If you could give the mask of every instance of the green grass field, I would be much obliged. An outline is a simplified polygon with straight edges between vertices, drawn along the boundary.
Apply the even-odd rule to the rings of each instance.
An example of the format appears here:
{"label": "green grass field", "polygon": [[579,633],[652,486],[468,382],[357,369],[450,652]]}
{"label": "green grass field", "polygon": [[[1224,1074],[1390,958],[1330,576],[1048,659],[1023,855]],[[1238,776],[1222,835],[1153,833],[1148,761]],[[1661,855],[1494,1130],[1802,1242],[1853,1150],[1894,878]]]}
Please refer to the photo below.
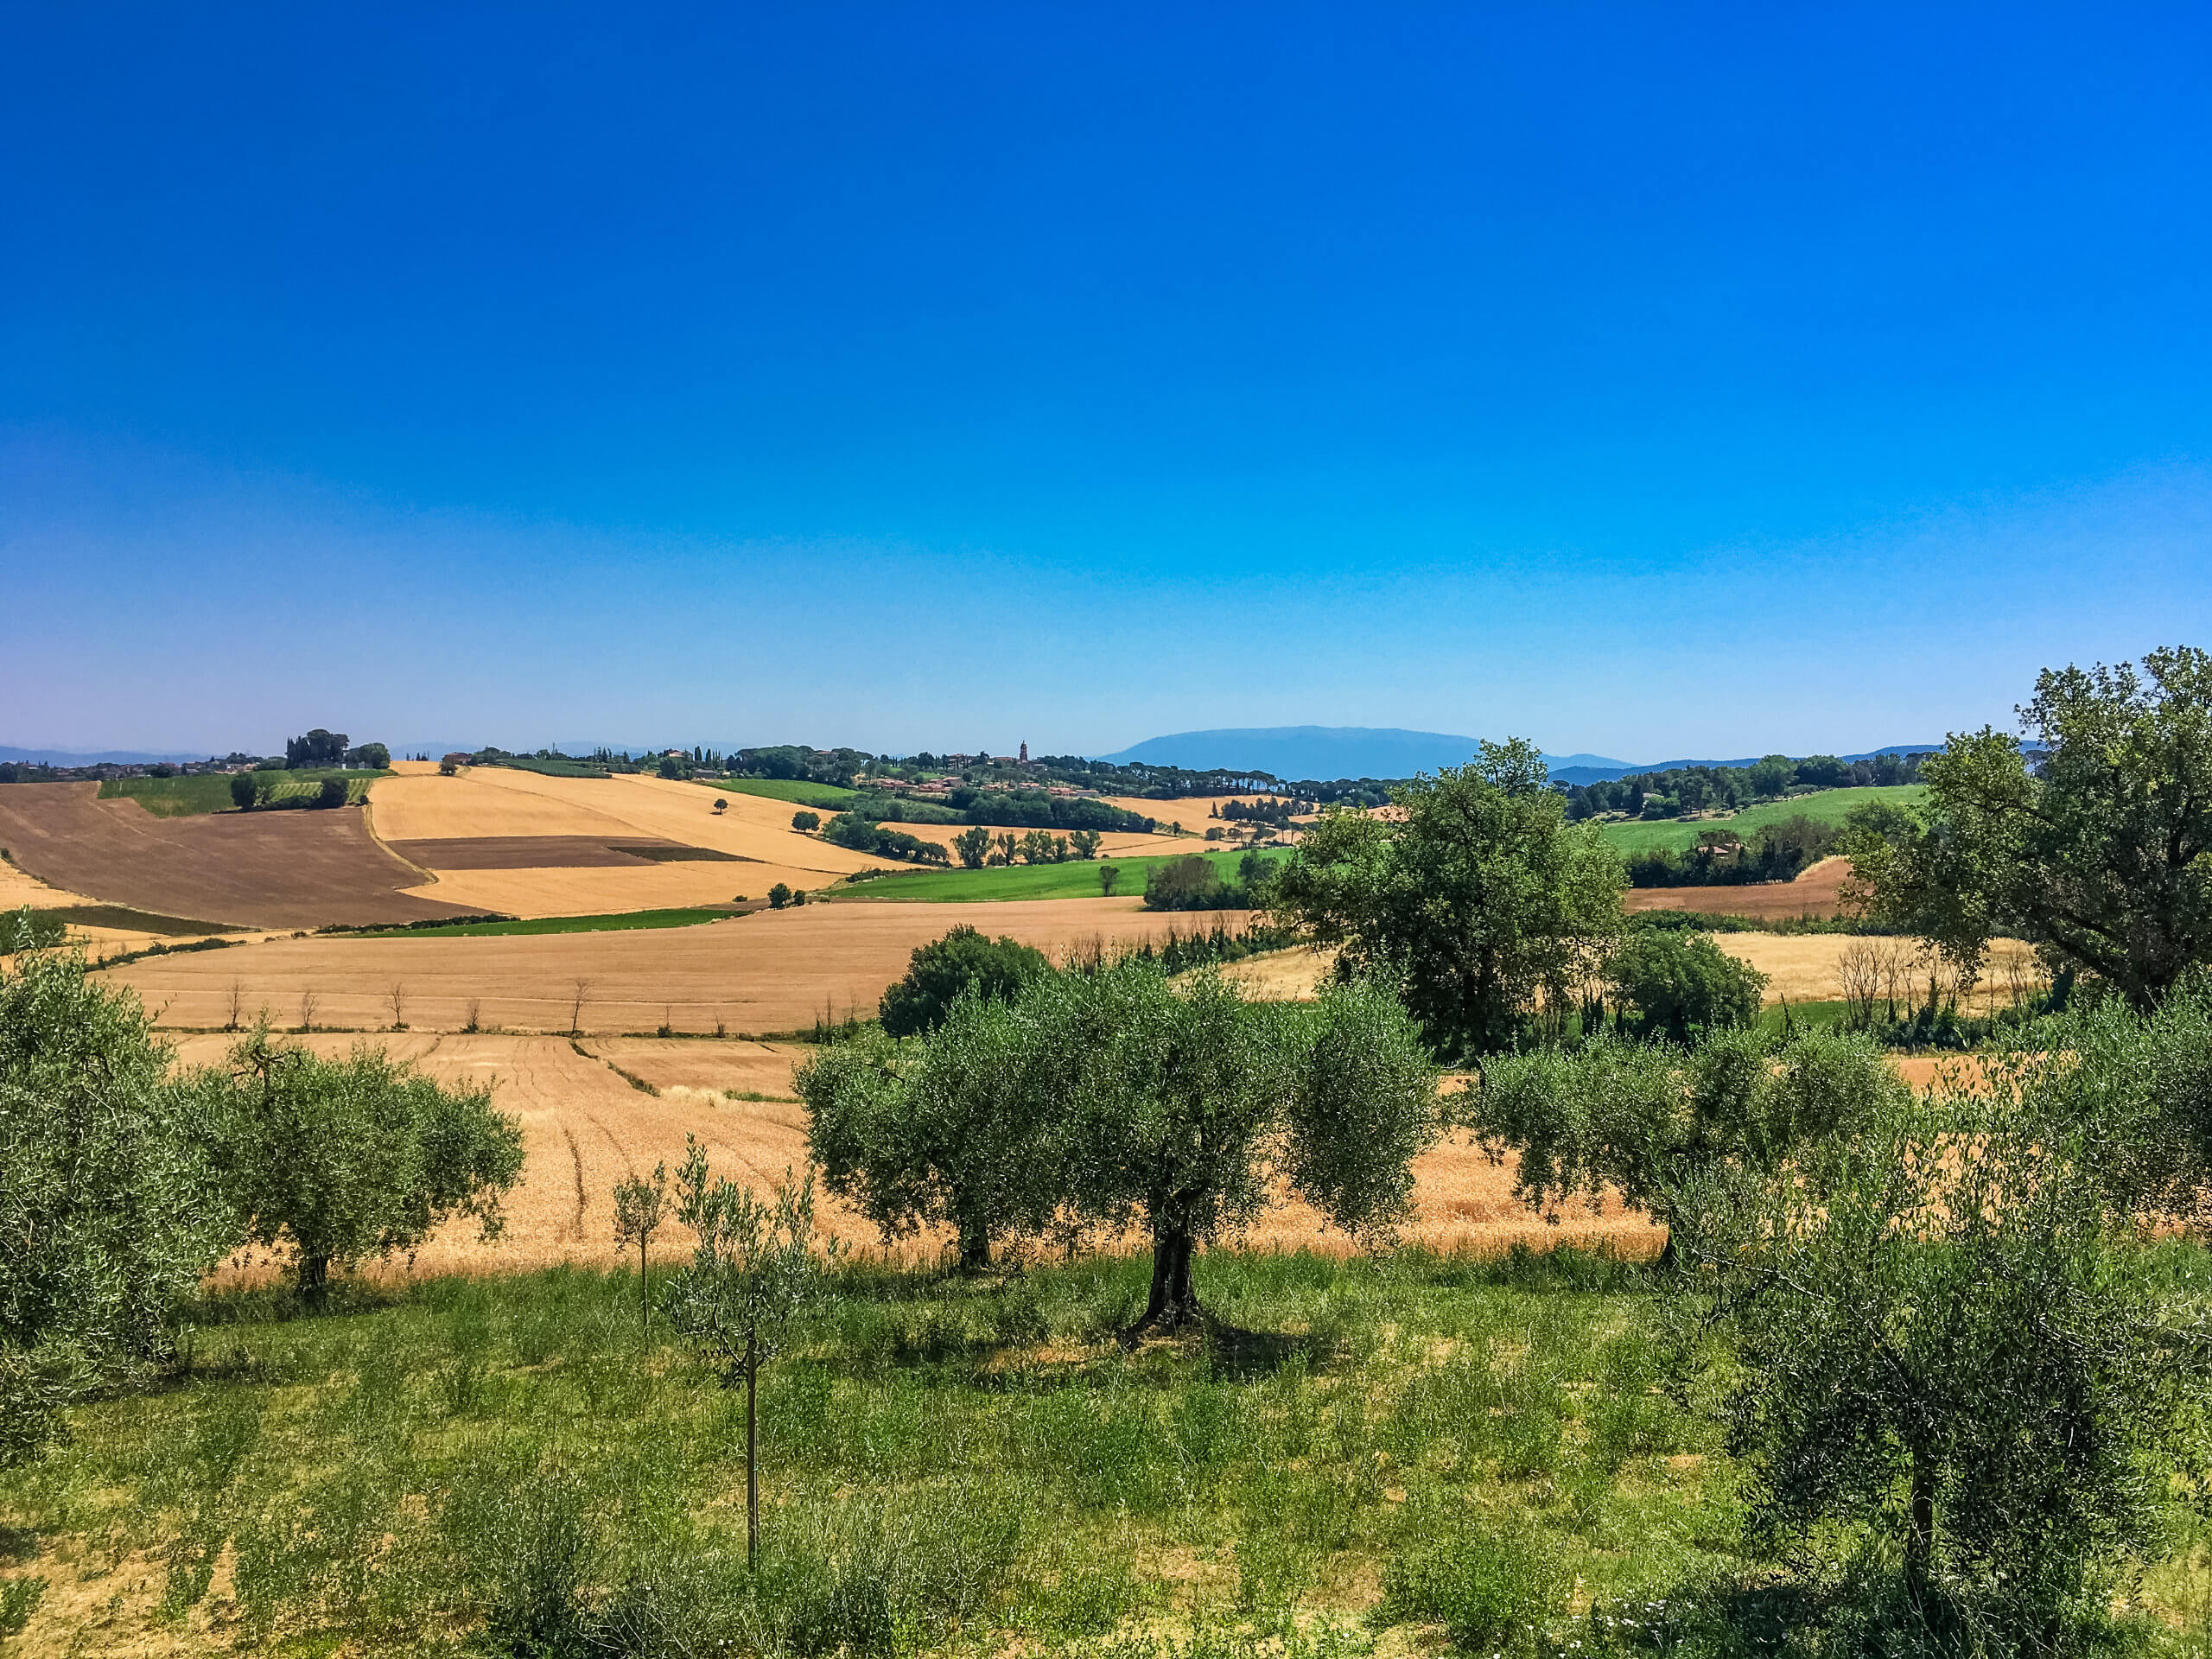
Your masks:
{"label": "green grass field", "polygon": [[[838,899],[936,902],[967,902],[1102,897],[1100,869],[1109,865],[1120,873],[1115,896],[1141,896],[1148,868],[1173,861],[1173,855],[1150,858],[1074,861],[1056,864],[926,871],[880,877],[836,893]],[[1205,857],[1224,880],[1235,880],[1243,853],[1199,852],[1205,843],[1193,841],[1192,854]]]}
{"label": "green grass field", "polygon": [[[1565,1250],[1484,1261],[1407,1252],[1375,1260],[1209,1251],[1198,1282],[1222,1328],[1211,1337],[1125,1350],[1114,1335],[1143,1305],[1147,1260],[1097,1257],[1000,1280],[855,1268],[761,1379],[762,1560],[748,1573],[744,1541],[744,1402],[655,1325],[642,1333],[635,1274],[562,1268],[507,1280],[439,1279],[388,1296],[340,1287],[333,1313],[306,1318],[276,1292],[213,1294],[189,1311],[196,1329],[182,1376],[73,1408],[71,1439],[39,1464],[0,1474],[10,1579],[48,1582],[23,1650],[62,1652],[97,1612],[99,1648],[372,1655],[1077,1656],[1090,1659],[1353,1659],[1437,1652],[1452,1622],[1460,1652],[1532,1659],[1770,1651],[1713,1628],[1730,1587],[1772,1572],[1745,1544],[1709,1379],[1669,1392],[1660,1306],[1641,1268]],[[2141,1584],[2130,1653],[2182,1654],[2206,1607],[2208,1524],[2176,1501],[2167,1558]]]}
{"label": "green grass field", "polygon": [[858,797],[860,791],[837,785],[794,780],[750,779],[701,779],[709,787],[836,811]]}
{"label": "green grass field", "polygon": [[1746,808],[1732,817],[1710,819],[1616,822],[1601,825],[1601,834],[1625,855],[1664,849],[1680,851],[1694,846],[1699,834],[1708,830],[1731,830],[1749,842],[1762,826],[1802,815],[1821,822],[1839,823],[1856,807],[1878,799],[1902,806],[1916,804],[1926,795],[1925,785],[1825,790],[1803,797]]}
{"label": "green grass field", "polygon": [[[150,814],[162,817],[200,815],[232,810],[232,776],[226,774],[199,774],[168,778],[132,777],[102,781],[99,799],[134,798]],[[361,769],[272,769],[270,774],[283,779],[283,794],[303,798],[315,794],[325,778],[343,778],[363,785],[390,772]]]}
{"label": "green grass field", "polygon": [[454,924],[432,927],[383,929],[346,933],[342,937],[376,938],[533,936],[597,931],[662,929],[691,926],[721,919],[734,913],[727,908],[676,908],[606,914]]}

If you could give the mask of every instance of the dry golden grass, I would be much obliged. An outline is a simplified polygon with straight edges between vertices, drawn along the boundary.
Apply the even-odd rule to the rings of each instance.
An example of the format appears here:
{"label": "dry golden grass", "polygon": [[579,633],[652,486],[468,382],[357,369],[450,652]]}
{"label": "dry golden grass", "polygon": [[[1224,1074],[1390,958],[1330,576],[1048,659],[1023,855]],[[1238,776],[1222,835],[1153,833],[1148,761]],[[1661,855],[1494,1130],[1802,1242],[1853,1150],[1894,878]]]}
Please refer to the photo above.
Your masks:
{"label": "dry golden grass", "polygon": [[522,1031],[565,1031],[569,1026],[575,980],[589,981],[582,1027],[592,1032],[653,1031],[667,1020],[681,1032],[779,1032],[809,1027],[822,1013],[872,1012],[885,987],[905,972],[912,950],[962,922],[1057,953],[1096,940],[1136,939],[1210,924],[1211,916],[1143,912],[1137,899],[1029,900],[954,906],[851,902],[770,912],[687,928],[527,937],[284,939],[232,950],[144,960],[112,970],[171,1027],[207,1027],[224,1024],[234,978],[247,1015],[264,1005],[279,1024],[296,1025],[302,991],[316,997],[315,1023],[357,1029],[390,1025],[389,987],[404,984],[405,1019],[411,1027],[458,1031],[475,1001],[480,1025]]}
{"label": "dry golden grass", "polygon": [[1624,907],[1630,912],[1670,909],[1772,919],[1836,916],[1845,912],[1840,889],[1850,872],[1849,860],[1834,856],[1808,866],[1793,881],[1707,887],[1631,889],[1624,895]]}
{"label": "dry golden grass", "polygon": [[[1769,976],[1764,999],[1772,1003],[1785,996],[1795,1001],[1840,1000],[1845,995],[1837,963],[1845,951],[1867,944],[1862,938],[1842,935],[1776,935],[1745,933],[1710,935],[1721,949]],[[1969,999],[1965,1012],[1980,1013],[2007,1004],[2007,993],[2002,988],[2005,963],[2009,959],[2032,958],[2032,950],[2018,940],[1994,940],[1983,982]],[[1901,987],[1904,994],[1925,999],[1927,970],[1924,962],[1919,968],[1918,988]],[[1911,941],[1877,940],[1876,945],[1899,945],[1910,951]]]}

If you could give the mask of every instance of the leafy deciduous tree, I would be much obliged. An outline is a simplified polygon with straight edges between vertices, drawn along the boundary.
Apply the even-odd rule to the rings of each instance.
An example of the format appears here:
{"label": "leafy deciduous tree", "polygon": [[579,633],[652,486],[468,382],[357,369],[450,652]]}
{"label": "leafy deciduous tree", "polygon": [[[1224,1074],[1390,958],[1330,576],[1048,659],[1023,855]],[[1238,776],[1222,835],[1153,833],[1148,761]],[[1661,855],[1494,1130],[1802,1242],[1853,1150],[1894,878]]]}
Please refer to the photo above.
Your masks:
{"label": "leafy deciduous tree", "polygon": [[1042,952],[1004,936],[994,941],[964,923],[912,952],[906,976],[886,989],[879,1004],[882,1029],[892,1037],[907,1037],[931,1028],[942,1021],[962,991],[972,984],[983,997],[1009,1001],[1023,982],[1050,968]]}
{"label": "leafy deciduous tree", "polygon": [[1562,797],[1547,787],[1547,769],[1532,745],[1516,739],[1502,745],[1485,742],[1470,766],[1420,778],[1393,793],[1401,816],[1394,822],[1344,810],[1326,812],[1273,874],[1270,905],[1317,943],[1338,946],[1340,972],[1379,975],[1399,989],[1433,1047],[1446,1054],[1482,1054],[1510,1046],[1541,997],[1567,1006],[1620,929],[1621,861],[1592,826],[1567,823]]}
{"label": "leafy deciduous tree", "polygon": [[992,834],[988,829],[977,825],[963,831],[952,837],[952,849],[964,868],[982,868],[992,846]]}
{"label": "leafy deciduous tree", "polygon": [[1851,892],[1875,918],[1916,934],[1968,971],[1978,969],[1989,938],[2012,931],[2040,947],[2053,968],[2086,969],[2112,984],[2139,1011],[2153,1007],[2190,966],[2212,961],[2212,654],[2184,646],[2147,652],[2142,664],[2043,671],[2032,700],[2018,711],[2031,751],[1992,728],[1955,737],[1921,768],[1930,793],[1922,810],[1854,817],[1846,848],[1855,866]]}
{"label": "leafy deciduous tree", "polygon": [[1626,934],[1608,961],[1606,975],[1620,1006],[1634,1013],[1636,1035],[1688,1042],[1702,1033],[1757,1022],[1766,976],[1721,950],[1709,936],[1698,932],[1635,928]]}

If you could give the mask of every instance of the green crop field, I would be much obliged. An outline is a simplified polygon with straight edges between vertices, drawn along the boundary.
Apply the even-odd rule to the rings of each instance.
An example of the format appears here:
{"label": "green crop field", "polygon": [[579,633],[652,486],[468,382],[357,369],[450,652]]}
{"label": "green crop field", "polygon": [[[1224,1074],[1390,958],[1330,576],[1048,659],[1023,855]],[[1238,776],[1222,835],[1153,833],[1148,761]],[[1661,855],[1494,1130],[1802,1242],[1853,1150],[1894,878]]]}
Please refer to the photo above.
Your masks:
{"label": "green crop field", "polygon": [[[881,877],[836,892],[839,898],[932,902],[969,902],[1102,897],[1100,869],[1109,866],[1120,872],[1115,896],[1132,897],[1142,894],[1147,868],[1173,861],[1174,855],[1148,858],[1071,861],[1056,864],[925,871]],[[1205,857],[1224,882],[1236,880],[1243,852],[1199,853],[1202,843],[1193,843],[1192,854]]]}
{"label": "green crop field", "polygon": [[[131,777],[105,780],[99,786],[99,799],[136,799],[147,811],[159,817],[193,816],[232,810],[232,774],[194,774],[168,778]],[[282,796],[304,798],[315,795],[326,778],[341,778],[361,784],[391,774],[387,772],[360,769],[270,769],[265,775],[281,779]]]}
{"label": "green crop field", "polygon": [[787,802],[796,804],[838,810],[858,797],[860,791],[837,785],[796,780],[751,779],[702,779],[709,787]]}
{"label": "green crop field", "polygon": [[1731,817],[1682,820],[1611,822],[1600,826],[1603,836],[1625,855],[1664,849],[1679,851],[1692,848],[1703,830],[1726,829],[1751,841],[1762,826],[1800,816],[1837,824],[1854,808],[1874,800],[1907,806],[1925,798],[1926,785],[1910,785],[1889,787],[1840,788],[1746,808]]}
{"label": "green crop field", "polygon": [[663,929],[690,926],[721,919],[734,913],[727,908],[675,908],[605,914],[465,923],[416,928],[391,928],[346,932],[345,937],[383,938],[530,936],[599,931]]}

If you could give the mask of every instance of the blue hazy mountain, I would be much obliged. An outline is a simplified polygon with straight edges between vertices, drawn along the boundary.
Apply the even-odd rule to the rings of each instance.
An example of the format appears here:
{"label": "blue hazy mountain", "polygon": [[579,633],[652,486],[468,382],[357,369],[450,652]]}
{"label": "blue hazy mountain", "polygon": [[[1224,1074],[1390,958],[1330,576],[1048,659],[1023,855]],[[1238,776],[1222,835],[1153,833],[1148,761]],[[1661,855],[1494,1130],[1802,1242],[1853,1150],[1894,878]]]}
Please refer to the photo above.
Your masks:
{"label": "blue hazy mountain", "polygon": [[0,762],[79,767],[104,765],[147,765],[165,762],[203,761],[209,758],[205,753],[159,753],[131,751],[79,752],[53,749],[35,749],[0,747]]}
{"label": "blue hazy mountain", "polygon": [[[1307,726],[1189,732],[1146,740],[1119,753],[1097,758],[1118,763],[1137,762],[1198,770],[1243,769],[1263,772],[1287,779],[1395,779],[1465,764],[1477,753],[1478,741],[1472,737],[1403,729]],[[1632,769],[1628,764],[1594,755],[1546,757],[1548,764]]]}
{"label": "blue hazy mountain", "polygon": [[[1478,740],[1468,736],[1402,729],[1305,726],[1267,728],[1234,728],[1184,733],[1148,739],[1115,753],[1093,757],[1117,763],[1143,763],[1198,770],[1243,769],[1266,772],[1287,780],[1327,780],[1343,778],[1402,779],[1444,766],[1463,765],[1477,753]],[[1759,758],[1629,762],[1593,753],[1543,756],[1555,782],[1584,784],[1686,766],[1744,766]],[[1940,748],[1937,743],[1895,745],[1840,757],[1847,760]]]}

